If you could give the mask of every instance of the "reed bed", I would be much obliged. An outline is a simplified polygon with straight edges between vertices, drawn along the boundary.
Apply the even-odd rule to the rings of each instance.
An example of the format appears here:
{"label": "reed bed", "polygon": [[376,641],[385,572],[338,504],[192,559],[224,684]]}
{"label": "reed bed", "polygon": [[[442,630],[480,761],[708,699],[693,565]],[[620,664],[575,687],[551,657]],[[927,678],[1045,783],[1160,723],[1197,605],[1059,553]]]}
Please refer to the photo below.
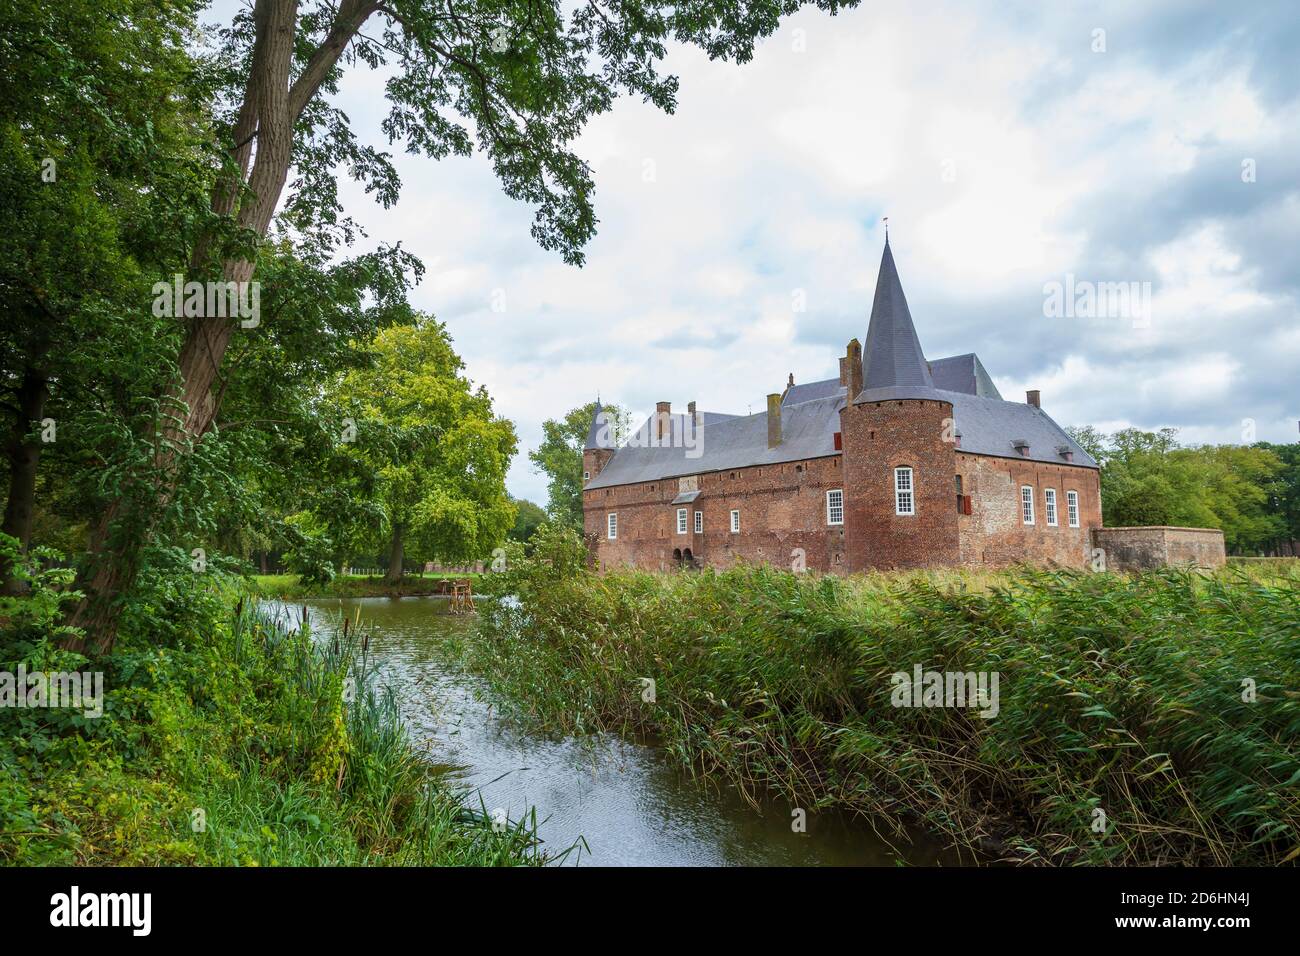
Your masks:
{"label": "reed bed", "polygon": [[[1228,569],[1214,576],[1170,569],[1136,576],[1029,570],[823,577],[752,567],[697,573],[589,573],[572,550],[568,559],[520,560],[486,585],[507,599],[483,606],[477,635],[465,647],[467,661],[515,716],[540,731],[654,734],[694,773],[736,785],[745,793],[774,792],[804,807],[847,806],[901,835],[906,824],[921,822],[959,844],[1022,862],[1122,865],[1290,864],[1300,856],[1300,589],[1294,572]],[[997,672],[999,712],[987,720],[970,707],[894,707],[891,675],[916,667],[943,672]]]}

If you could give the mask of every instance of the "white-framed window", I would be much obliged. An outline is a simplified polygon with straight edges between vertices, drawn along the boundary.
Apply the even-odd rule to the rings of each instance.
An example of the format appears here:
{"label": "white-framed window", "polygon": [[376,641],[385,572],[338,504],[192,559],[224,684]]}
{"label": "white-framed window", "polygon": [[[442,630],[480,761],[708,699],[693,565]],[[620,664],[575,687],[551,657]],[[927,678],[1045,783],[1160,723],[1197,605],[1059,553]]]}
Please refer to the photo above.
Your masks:
{"label": "white-framed window", "polygon": [[912,467],[899,467],[894,469],[894,476],[896,503],[896,514],[902,516],[915,515],[913,471]]}
{"label": "white-framed window", "polygon": [[1033,525],[1035,522],[1034,511],[1034,495],[1032,486],[1021,486],[1022,516],[1023,525]]}
{"label": "white-framed window", "polygon": [[607,516],[607,533],[608,539],[612,540],[617,538],[617,513],[609,513]]}
{"label": "white-framed window", "polygon": [[585,481],[590,479],[590,472],[584,470],[583,475],[583,480]]}
{"label": "white-framed window", "polygon": [[843,525],[844,521],[843,502],[843,489],[833,489],[826,492],[826,519],[828,525]]}
{"label": "white-framed window", "polygon": [[1050,527],[1055,527],[1058,525],[1057,514],[1057,498],[1055,489],[1044,489],[1046,525]]}
{"label": "white-framed window", "polygon": [[730,510],[730,528],[732,533],[738,533],[740,530],[740,510]]}
{"label": "white-framed window", "polygon": [[687,534],[687,519],[688,509],[684,508],[678,508],[676,515],[676,530],[678,534]]}
{"label": "white-framed window", "polygon": [[699,534],[703,532],[703,513],[700,511],[694,511],[694,533]]}
{"label": "white-framed window", "polygon": [[1067,504],[1067,515],[1069,526],[1073,528],[1079,527],[1079,518],[1078,495],[1077,491],[1070,490],[1066,492]]}

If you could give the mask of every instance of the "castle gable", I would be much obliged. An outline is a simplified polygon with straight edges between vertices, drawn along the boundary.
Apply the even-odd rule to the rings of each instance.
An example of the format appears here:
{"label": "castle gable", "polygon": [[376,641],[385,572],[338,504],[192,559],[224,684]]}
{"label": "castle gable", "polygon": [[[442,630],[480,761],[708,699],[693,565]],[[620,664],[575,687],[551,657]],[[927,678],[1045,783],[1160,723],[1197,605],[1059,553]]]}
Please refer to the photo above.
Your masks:
{"label": "castle gable", "polygon": [[929,363],[931,374],[936,388],[946,391],[958,392],[996,399],[1002,399],[1001,395],[976,354],[968,353],[963,355],[939,359]]}

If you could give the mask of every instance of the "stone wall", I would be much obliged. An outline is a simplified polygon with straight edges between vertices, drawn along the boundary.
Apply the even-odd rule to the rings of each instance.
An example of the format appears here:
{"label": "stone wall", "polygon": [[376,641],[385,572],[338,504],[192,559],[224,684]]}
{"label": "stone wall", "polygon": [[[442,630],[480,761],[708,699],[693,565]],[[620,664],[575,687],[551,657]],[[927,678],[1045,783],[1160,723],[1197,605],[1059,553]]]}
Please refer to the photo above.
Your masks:
{"label": "stone wall", "polygon": [[1093,545],[1104,553],[1107,571],[1142,570],[1169,565],[1192,565],[1205,568],[1221,568],[1226,562],[1223,532],[1216,529],[1147,526],[1138,527],[1095,528],[1092,535]]}
{"label": "stone wall", "polygon": [[[603,569],[622,565],[662,571],[676,567],[687,553],[698,566],[728,567],[739,560],[790,568],[799,548],[807,569],[841,573],[845,570],[843,526],[827,523],[826,491],[844,488],[840,455],[793,462],[743,468],[584,491],[584,534],[596,564]],[[686,533],[677,533],[677,508],[687,509]],[[694,501],[678,505],[671,504],[680,493],[699,490]],[[617,538],[608,538],[608,514],[617,514]],[[730,531],[730,511],[740,510],[740,531]],[[695,533],[695,512],[702,514],[702,533]]]}
{"label": "stone wall", "polygon": [[[1080,568],[1088,563],[1091,553],[1091,531],[1102,524],[1098,470],[1074,465],[967,454],[956,452],[956,474],[961,477],[963,493],[971,498],[971,514],[958,516],[962,565],[1004,566],[1022,562]],[[1034,524],[1028,525],[1023,522],[1021,488],[1026,486],[1033,488]],[[1067,491],[1078,492],[1078,527],[1070,527]],[[1049,524],[1045,492],[1050,489],[1056,494],[1056,524]]]}

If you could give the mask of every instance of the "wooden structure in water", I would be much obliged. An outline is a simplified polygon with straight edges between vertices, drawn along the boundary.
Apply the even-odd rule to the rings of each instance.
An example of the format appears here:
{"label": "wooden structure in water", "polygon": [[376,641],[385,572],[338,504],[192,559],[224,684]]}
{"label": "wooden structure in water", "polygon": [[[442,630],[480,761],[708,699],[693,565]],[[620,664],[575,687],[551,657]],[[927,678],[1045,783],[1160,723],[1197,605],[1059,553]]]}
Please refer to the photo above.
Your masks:
{"label": "wooden structure in water", "polygon": [[470,579],[457,579],[452,582],[448,609],[450,613],[473,613],[475,609],[473,601],[472,588],[472,583]]}

